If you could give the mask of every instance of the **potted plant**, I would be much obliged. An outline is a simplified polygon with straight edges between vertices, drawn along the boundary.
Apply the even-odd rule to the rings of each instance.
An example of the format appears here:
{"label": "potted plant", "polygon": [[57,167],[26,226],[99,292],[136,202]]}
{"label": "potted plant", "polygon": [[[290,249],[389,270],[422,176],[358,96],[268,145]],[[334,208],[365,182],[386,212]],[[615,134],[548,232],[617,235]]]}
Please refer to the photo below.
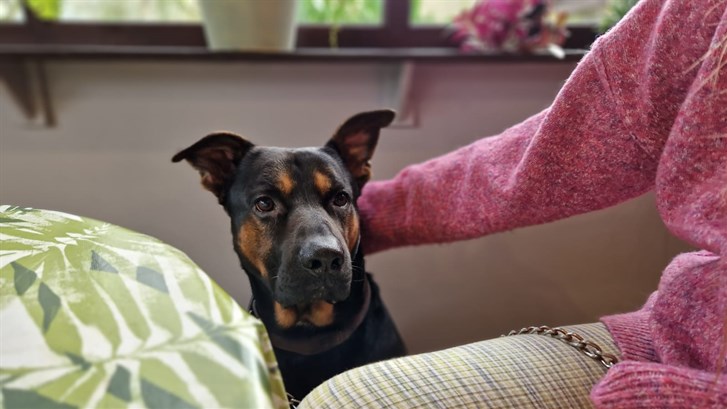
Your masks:
{"label": "potted plant", "polygon": [[199,0],[199,4],[208,47],[213,50],[232,50],[274,52],[282,52],[294,50],[297,29],[296,18],[296,9],[298,0]]}

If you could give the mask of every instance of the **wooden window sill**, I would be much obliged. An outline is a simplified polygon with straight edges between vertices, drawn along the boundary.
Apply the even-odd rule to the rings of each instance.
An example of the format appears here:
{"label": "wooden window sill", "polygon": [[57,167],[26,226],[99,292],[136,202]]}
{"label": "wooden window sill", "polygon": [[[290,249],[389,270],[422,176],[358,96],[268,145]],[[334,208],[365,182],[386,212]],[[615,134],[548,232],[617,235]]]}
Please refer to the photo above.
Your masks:
{"label": "wooden window sill", "polygon": [[341,48],[337,49],[325,48],[299,48],[291,52],[254,52],[232,51],[212,51],[202,46],[128,46],[106,45],[47,45],[25,44],[0,44],[0,60],[6,61],[31,60],[169,60],[228,61],[291,62],[398,62],[406,61],[417,62],[439,62],[443,63],[458,62],[479,63],[498,62],[517,63],[540,62],[574,62],[580,60],[587,51],[580,49],[565,49],[565,58],[559,59],[548,53],[542,52],[527,54],[489,53],[463,53],[453,48]]}
{"label": "wooden window sill", "polygon": [[[127,60],[140,61],[191,61],[224,62],[291,63],[384,63],[392,66],[388,75],[387,100],[400,112],[407,112],[409,104],[409,90],[412,80],[414,63],[572,63],[579,61],[587,51],[578,49],[566,49],[564,58],[559,59],[548,53],[516,54],[497,53],[465,54],[454,48],[343,48],[339,49],[323,48],[299,48],[291,52],[276,53],[270,52],[216,52],[202,46],[136,46],[102,45],[36,44],[0,44],[0,80],[6,84],[11,96],[29,120],[40,116],[45,126],[52,127],[57,123],[44,64],[49,61],[72,60],[115,62]],[[413,115],[402,117],[402,126],[412,126],[416,121]]]}

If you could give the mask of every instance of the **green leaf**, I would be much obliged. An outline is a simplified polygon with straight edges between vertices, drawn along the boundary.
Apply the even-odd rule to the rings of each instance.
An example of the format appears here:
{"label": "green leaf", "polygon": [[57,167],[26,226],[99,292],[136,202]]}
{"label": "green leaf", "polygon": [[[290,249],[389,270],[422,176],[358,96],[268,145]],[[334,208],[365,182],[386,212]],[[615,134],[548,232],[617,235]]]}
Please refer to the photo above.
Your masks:
{"label": "green leaf", "polygon": [[55,399],[61,399],[65,404],[84,407],[89,407],[89,402],[97,391],[103,392],[108,381],[108,375],[101,365],[97,366],[92,366],[86,371],[75,370],[55,378],[34,389],[36,393]]}
{"label": "green leaf", "polygon": [[43,322],[43,329],[44,333],[48,331],[51,323],[60,309],[60,299],[45,283],[41,283],[38,294],[38,299],[44,313]]}
{"label": "green leaf", "polygon": [[3,388],[2,393],[4,401],[3,405],[5,409],[27,409],[31,408],[54,409],[72,409],[76,407],[54,401],[33,391]]}
{"label": "green leaf", "polygon": [[92,249],[91,266],[91,270],[101,271],[118,274],[118,270],[112,265]]}
{"label": "green leaf", "polygon": [[141,266],[137,268],[137,273],[136,277],[138,281],[161,292],[167,293],[168,295],[169,292],[163,275],[156,271],[146,267]]}
{"label": "green leaf", "polygon": [[215,328],[215,324],[203,317],[191,311],[186,314],[206,333],[211,333]]}
{"label": "green leaf", "polygon": [[209,336],[212,341],[239,361],[244,363],[243,356],[243,349],[239,342],[233,338],[222,333],[221,332],[222,328],[218,327],[213,323],[203,317],[192,312],[188,312],[188,316]]}
{"label": "green leaf", "polygon": [[131,402],[131,387],[130,389],[131,375],[130,373],[124,366],[118,365],[108,385],[107,392],[126,402]]}
{"label": "green leaf", "polygon": [[37,278],[37,274],[33,271],[15,262],[11,262],[14,272],[14,283],[17,294],[22,296],[26,291],[30,288]]}
{"label": "green leaf", "polygon": [[[137,284],[130,280],[124,280],[120,275],[99,273],[89,275],[90,278],[95,281],[100,288],[107,293],[110,298],[109,302],[117,306],[122,316],[120,322],[113,320],[116,324],[118,329],[124,322],[135,336],[141,339],[148,339],[151,335],[151,322],[147,321],[140,308],[140,304],[134,301],[134,297],[130,292],[128,286]],[[113,338],[113,334],[109,334],[112,341],[116,345],[118,345],[117,339]],[[119,331],[119,335],[123,338],[126,336]],[[106,311],[110,313],[111,309],[107,307]],[[120,271],[125,271],[122,266]]]}
{"label": "green leaf", "polygon": [[141,379],[141,392],[143,400],[146,406],[150,408],[157,408],[194,409],[195,407],[184,400],[144,379]]}
{"label": "green leaf", "polygon": [[[194,352],[182,352],[182,356],[184,360],[196,377],[213,395],[217,399],[220,406],[229,408],[240,407],[242,402],[249,402],[253,396],[262,394],[270,389],[259,390],[258,384],[247,382],[240,382],[237,376],[221,363],[216,361],[206,354]],[[270,382],[266,377],[260,377],[263,378],[262,386]],[[258,405],[262,406],[262,402],[258,402]]]}
{"label": "green leaf", "polygon": [[36,13],[39,18],[46,20],[57,20],[60,15],[60,0],[26,0],[30,8]]}
{"label": "green leaf", "polygon": [[245,363],[243,356],[243,349],[240,343],[232,337],[220,334],[211,336],[212,341],[216,343],[220,347],[239,361]]}
{"label": "green leaf", "polygon": [[74,365],[79,365],[84,372],[86,370],[92,365],[82,357],[69,352],[66,352],[66,356],[71,360]]}
{"label": "green leaf", "polygon": [[35,212],[37,210],[32,208],[19,206],[10,206],[6,209],[7,213],[18,213],[22,215],[29,213]]}

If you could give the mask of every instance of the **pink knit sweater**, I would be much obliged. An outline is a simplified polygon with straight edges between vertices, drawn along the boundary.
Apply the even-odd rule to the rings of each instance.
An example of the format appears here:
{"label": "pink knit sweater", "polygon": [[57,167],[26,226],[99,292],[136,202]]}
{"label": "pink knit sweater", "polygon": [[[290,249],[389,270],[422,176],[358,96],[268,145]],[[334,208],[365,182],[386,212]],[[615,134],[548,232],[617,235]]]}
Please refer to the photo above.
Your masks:
{"label": "pink knit sweater", "polygon": [[617,27],[599,39],[581,62],[548,109],[503,132],[424,163],[407,167],[391,180],[368,183],[359,202],[363,220],[365,250],[369,253],[397,246],[454,241],[545,222],[611,206],[655,189],[660,216],[672,233],[705,251],[678,256],[664,272],[658,289],[640,311],[602,318],[623,354],[623,361],[611,369],[590,395],[598,408],[727,408],[727,198],[727,0],[642,0]]}

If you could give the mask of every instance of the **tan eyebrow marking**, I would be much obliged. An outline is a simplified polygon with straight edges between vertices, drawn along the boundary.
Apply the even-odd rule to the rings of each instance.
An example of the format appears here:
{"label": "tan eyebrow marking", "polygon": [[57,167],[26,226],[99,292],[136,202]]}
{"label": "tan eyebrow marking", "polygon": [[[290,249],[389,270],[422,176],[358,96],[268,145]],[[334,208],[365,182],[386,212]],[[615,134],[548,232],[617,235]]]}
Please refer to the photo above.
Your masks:
{"label": "tan eyebrow marking", "polygon": [[318,170],[315,170],[313,174],[314,178],[314,184],[316,188],[323,197],[330,191],[332,184],[330,177],[329,177]]}
{"label": "tan eyebrow marking", "polygon": [[278,177],[277,186],[284,195],[289,195],[294,187],[294,183],[290,175],[286,171],[282,171]]}

